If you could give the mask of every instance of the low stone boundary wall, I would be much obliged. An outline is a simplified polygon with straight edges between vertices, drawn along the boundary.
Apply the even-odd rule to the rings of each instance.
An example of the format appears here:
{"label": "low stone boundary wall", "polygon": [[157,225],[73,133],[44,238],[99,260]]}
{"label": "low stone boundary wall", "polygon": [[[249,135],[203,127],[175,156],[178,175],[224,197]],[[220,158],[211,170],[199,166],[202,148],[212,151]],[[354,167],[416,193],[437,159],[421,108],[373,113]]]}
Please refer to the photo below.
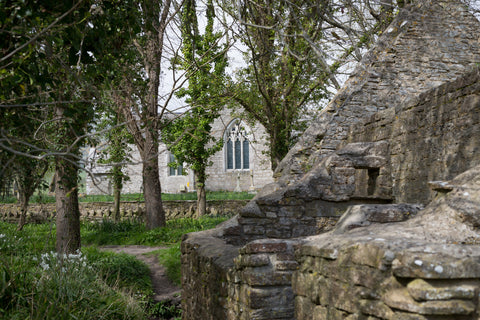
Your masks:
{"label": "low stone boundary wall", "polygon": [[[91,203],[79,203],[81,218],[85,219],[98,220],[113,218],[113,202],[93,202]],[[196,217],[196,201],[192,200],[188,201],[164,201],[163,204],[165,211],[167,220],[179,218],[187,218]],[[207,201],[207,215],[234,215],[242,207],[247,203],[247,200],[216,200],[212,201]],[[27,222],[39,223],[47,220],[55,216],[55,203],[48,203],[46,204],[34,204],[30,205],[27,213]],[[130,201],[132,202],[122,202],[120,211],[122,218],[136,218],[143,219],[145,208],[144,202]],[[20,216],[20,209],[18,204],[0,204],[0,220],[15,222]]]}

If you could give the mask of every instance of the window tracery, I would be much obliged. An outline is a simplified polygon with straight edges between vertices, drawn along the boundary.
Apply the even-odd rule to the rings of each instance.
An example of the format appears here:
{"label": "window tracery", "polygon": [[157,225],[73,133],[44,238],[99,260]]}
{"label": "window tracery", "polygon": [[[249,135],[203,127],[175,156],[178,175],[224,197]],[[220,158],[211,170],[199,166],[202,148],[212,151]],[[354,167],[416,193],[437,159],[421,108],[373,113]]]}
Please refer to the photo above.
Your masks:
{"label": "window tracery", "polygon": [[246,170],[250,169],[250,161],[249,156],[250,142],[248,136],[248,132],[245,125],[240,120],[236,119],[228,126],[225,135],[225,146],[226,150],[225,154],[226,170]]}

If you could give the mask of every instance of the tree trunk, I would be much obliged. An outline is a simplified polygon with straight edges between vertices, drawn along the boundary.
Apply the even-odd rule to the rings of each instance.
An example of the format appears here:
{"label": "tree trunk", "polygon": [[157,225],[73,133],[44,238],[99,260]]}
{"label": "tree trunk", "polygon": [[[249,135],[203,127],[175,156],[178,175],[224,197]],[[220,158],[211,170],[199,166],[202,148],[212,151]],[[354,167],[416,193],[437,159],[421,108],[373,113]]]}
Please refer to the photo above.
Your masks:
{"label": "tree trunk", "polygon": [[[115,165],[112,171],[111,170],[112,177],[111,182],[112,180],[113,186],[114,204],[113,217],[115,222],[121,221],[120,220],[120,207],[121,193],[123,186],[123,176],[121,168],[119,165]],[[116,138],[113,143],[117,145],[117,148],[119,144],[117,142]],[[123,161],[120,159],[116,159],[116,161]]]}
{"label": "tree trunk", "polygon": [[271,168],[274,172],[281,161],[288,151],[288,147],[286,147],[287,141],[283,140],[281,134],[281,128],[277,128],[274,124],[271,129],[269,134],[270,142],[270,152]]}
{"label": "tree trunk", "polygon": [[81,244],[80,237],[80,214],[78,200],[77,168],[71,163],[63,159],[57,159],[55,176],[56,186],[55,190],[56,206],[56,249],[57,253],[73,253],[80,249]]}
{"label": "tree trunk", "polygon": [[145,209],[146,225],[147,231],[158,227],[162,227],[166,225],[165,218],[165,211],[164,213],[161,197],[161,187],[159,177],[158,156],[156,153],[153,157],[143,163],[143,181],[145,204]]}
{"label": "tree trunk", "polygon": [[29,198],[24,192],[20,192],[20,207],[21,211],[20,220],[17,229],[17,231],[21,231],[26,223],[26,217],[28,208]]}
{"label": "tree trunk", "polygon": [[200,217],[205,215],[206,213],[206,197],[205,182],[206,178],[205,171],[202,172],[194,171],[195,180],[196,184],[195,184],[197,192],[197,216]]}
{"label": "tree trunk", "polygon": [[117,186],[119,185],[114,185],[114,210],[113,215],[115,223],[116,222],[120,221],[120,205],[121,191],[121,187]]}
{"label": "tree trunk", "polygon": [[194,173],[195,177],[196,184],[197,198],[197,216],[200,217],[206,215],[206,198],[205,181],[204,174],[202,175],[195,171]]}

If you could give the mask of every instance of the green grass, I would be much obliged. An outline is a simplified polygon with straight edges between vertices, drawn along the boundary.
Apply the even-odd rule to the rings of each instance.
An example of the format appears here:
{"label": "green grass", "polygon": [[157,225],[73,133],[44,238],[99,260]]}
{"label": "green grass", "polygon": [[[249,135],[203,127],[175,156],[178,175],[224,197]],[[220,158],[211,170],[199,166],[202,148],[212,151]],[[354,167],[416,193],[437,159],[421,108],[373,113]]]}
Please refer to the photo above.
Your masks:
{"label": "green grass", "polygon": [[[246,192],[236,192],[217,191],[213,192],[207,192],[207,200],[249,200],[253,198],[253,194]],[[162,200],[167,201],[196,200],[197,198],[196,192],[174,194],[166,193],[162,194]],[[79,202],[113,202],[114,200],[112,195],[84,195],[79,197]],[[35,194],[30,198],[30,203],[55,203],[55,197],[50,195],[40,194]],[[144,201],[143,194],[122,194],[121,199],[123,201]],[[14,197],[5,197],[0,199],[0,203],[16,203],[17,199]]]}
{"label": "green grass", "polygon": [[152,292],[148,268],[136,259],[125,255],[114,255],[89,248],[77,254],[59,257],[54,252],[55,227],[51,224],[28,225],[20,232],[16,231],[16,225],[0,222],[0,319],[146,319],[145,301],[138,298],[148,296]]}
{"label": "green grass", "polygon": [[168,248],[152,252],[154,254],[158,257],[159,261],[165,268],[167,277],[174,283],[181,286],[181,254],[180,243],[176,243]]}
{"label": "green grass", "polygon": [[180,243],[182,235],[187,233],[210,229],[222,222],[228,220],[226,216],[214,217],[207,216],[196,219],[187,218],[171,220],[167,221],[167,226],[162,228],[157,228],[153,230],[146,230],[144,225],[134,220],[125,220],[117,223],[107,220],[100,222],[84,222],[82,225],[82,240],[85,244],[98,246],[105,245],[131,245],[136,244],[154,246],[168,246],[168,248],[155,251],[150,254],[156,254],[161,264],[165,266],[167,277],[173,282],[180,286],[181,280],[180,268],[181,260]]}
{"label": "green grass", "polygon": [[166,227],[147,231],[142,224],[135,221],[125,221],[114,223],[110,221],[94,222],[83,222],[81,228],[82,242],[84,246],[78,254],[60,258],[54,253],[55,239],[55,223],[27,224],[22,231],[16,231],[16,225],[0,221],[0,319],[146,319],[153,316],[167,319],[174,318],[179,319],[180,311],[176,306],[163,303],[155,304],[149,299],[152,289],[148,267],[142,262],[129,255],[100,251],[96,245],[119,245],[136,244],[169,246],[153,253],[166,268],[167,274],[175,283],[180,284],[180,239],[185,233],[213,228],[228,217],[203,217],[199,219],[181,219],[168,221]]}
{"label": "green grass", "polygon": [[222,216],[213,217],[207,216],[196,219],[187,218],[168,220],[165,227],[150,230],[146,230],[144,224],[135,220],[126,220],[116,223],[112,221],[106,220],[99,222],[92,222],[86,221],[82,223],[82,243],[90,245],[147,245],[152,246],[171,245],[180,242],[183,234],[214,228],[218,224],[228,219],[228,217]]}

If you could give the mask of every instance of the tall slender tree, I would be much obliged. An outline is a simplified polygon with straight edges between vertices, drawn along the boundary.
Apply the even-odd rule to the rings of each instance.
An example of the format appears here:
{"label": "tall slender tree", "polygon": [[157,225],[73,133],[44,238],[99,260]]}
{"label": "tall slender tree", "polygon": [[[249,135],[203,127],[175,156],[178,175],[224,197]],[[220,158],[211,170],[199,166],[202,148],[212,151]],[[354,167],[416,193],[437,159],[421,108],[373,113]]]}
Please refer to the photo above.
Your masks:
{"label": "tall slender tree", "polygon": [[143,181],[143,191],[145,200],[146,222],[147,229],[151,229],[165,225],[165,214],[162,204],[158,159],[161,122],[166,106],[159,105],[159,89],[164,51],[164,41],[169,24],[178,11],[178,5],[173,5],[173,0],[134,0],[117,3],[103,2],[101,8],[105,13],[101,20],[109,26],[110,31],[103,30],[109,34],[118,34],[118,39],[109,35],[109,40],[112,45],[111,52],[105,51],[97,58],[107,63],[112,68],[107,77],[118,109],[125,119],[127,127],[140,154],[143,165],[142,173]]}
{"label": "tall slender tree", "polygon": [[180,69],[187,72],[188,86],[178,91],[177,95],[185,100],[190,110],[167,125],[162,136],[169,145],[170,151],[174,153],[178,166],[184,162],[193,170],[195,178],[195,187],[197,191],[197,214],[201,216],[206,213],[206,198],[205,183],[207,178],[206,169],[212,162],[208,159],[222,147],[222,140],[217,141],[211,134],[212,123],[219,115],[219,110],[224,107],[223,93],[225,89],[227,58],[227,45],[218,43],[222,40],[222,33],[214,31],[214,25],[215,13],[212,1],[208,0],[206,4],[206,22],[204,34],[200,34],[198,28],[196,0],[185,0],[181,14],[182,48],[182,56],[174,58],[174,63],[178,64]]}
{"label": "tall slender tree", "polygon": [[129,132],[123,124],[124,123],[122,115],[118,112],[114,112],[114,110],[109,110],[110,112],[106,114],[99,128],[105,131],[106,140],[102,142],[107,144],[104,147],[100,149],[100,158],[98,162],[110,166],[109,173],[109,178],[113,188],[114,203],[113,216],[115,221],[120,221],[120,210],[121,194],[124,182],[129,180],[129,176],[123,170],[130,161],[130,157],[132,138]]}

